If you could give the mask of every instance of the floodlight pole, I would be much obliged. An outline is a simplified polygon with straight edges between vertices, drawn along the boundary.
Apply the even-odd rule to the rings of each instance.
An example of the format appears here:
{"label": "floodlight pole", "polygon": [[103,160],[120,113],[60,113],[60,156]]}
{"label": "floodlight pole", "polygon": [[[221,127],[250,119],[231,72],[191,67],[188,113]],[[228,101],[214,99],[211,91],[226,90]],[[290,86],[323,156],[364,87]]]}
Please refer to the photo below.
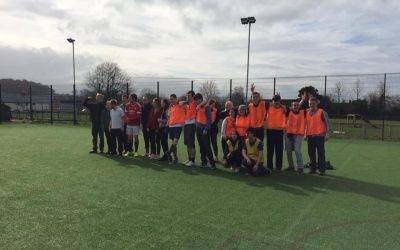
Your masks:
{"label": "floodlight pole", "polygon": [[250,42],[251,26],[251,22],[249,22],[248,39],[248,48],[247,63],[247,67],[246,84],[246,104],[248,101],[248,90],[249,74],[249,65],[250,49]]}
{"label": "floodlight pole", "polygon": [[74,46],[75,40],[71,38],[68,38],[67,41],[72,44],[72,48],[73,66],[73,124],[76,125],[77,123],[76,106],[76,85],[75,68],[75,59]]}

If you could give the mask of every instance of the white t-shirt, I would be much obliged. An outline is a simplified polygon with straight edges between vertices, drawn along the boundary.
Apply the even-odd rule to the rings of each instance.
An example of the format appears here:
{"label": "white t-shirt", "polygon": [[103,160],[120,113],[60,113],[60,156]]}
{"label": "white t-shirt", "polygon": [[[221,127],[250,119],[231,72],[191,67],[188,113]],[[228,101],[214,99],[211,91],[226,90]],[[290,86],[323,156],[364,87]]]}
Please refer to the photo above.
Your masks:
{"label": "white t-shirt", "polygon": [[124,112],[118,105],[115,109],[111,109],[110,111],[111,125],[111,129],[120,129],[123,127],[123,123],[122,118],[124,116]]}

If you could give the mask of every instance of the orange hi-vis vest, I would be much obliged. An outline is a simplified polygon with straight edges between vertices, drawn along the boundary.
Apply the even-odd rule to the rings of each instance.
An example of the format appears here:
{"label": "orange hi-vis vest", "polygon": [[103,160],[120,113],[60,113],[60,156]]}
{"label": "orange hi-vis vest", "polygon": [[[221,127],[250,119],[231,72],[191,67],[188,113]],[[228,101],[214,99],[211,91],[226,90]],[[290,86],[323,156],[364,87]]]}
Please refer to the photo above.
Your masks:
{"label": "orange hi-vis vest", "polygon": [[323,135],[327,132],[327,128],[325,123],[322,118],[323,114],[323,109],[318,109],[312,116],[309,111],[307,111],[306,118],[306,127],[307,125],[306,131],[306,135],[309,136]]}
{"label": "orange hi-vis vest", "polygon": [[250,127],[253,128],[260,128],[264,126],[264,123],[267,110],[266,109],[265,105],[265,101],[260,101],[258,105],[256,106],[252,103],[251,103],[248,105],[249,111]]}
{"label": "orange hi-vis vest", "polygon": [[275,107],[271,105],[268,109],[267,114],[267,128],[270,129],[281,130],[285,129],[286,125],[286,119],[284,109],[280,107],[278,108]]}
{"label": "orange hi-vis vest", "polygon": [[169,115],[168,124],[169,126],[178,125],[184,125],[185,121],[185,116],[186,112],[185,111],[185,107],[179,104],[174,104],[176,105],[172,105],[169,110]]}
{"label": "orange hi-vis vest", "polygon": [[186,121],[195,120],[196,118],[196,111],[197,113],[196,109],[197,105],[195,101],[193,101],[189,102],[186,106],[186,112],[185,119]]}
{"label": "orange hi-vis vest", "polygon": [[290,110],[289,115],[287,121],[286,131],[288,134],[299,135],[304,135],[305,131],[305,110],[299,110],[299,112],[297,114],[291,111]]}
{"label": "orange hi-vis vest", "polygon": [[[196,122],[200,124],[205,125],[207,124],[206,107],[207,106],[201,106],[197,112],[196,118]],[[210,106],[209,106],[211,109],[211,123],[215,122],[216,118],[216,116],[217,110],[214,108]]]}
{"label": "orange hi-vis vest", "polygon": [[248,129],[250,125],[250,121],[248,116],[242,116],[238,115],[236,118],[235,124],[237,133],[241,137],[246,137],[247,135],[247,129]]}
{"label": "orange hi-vis vest", "polygon": [[235,120],[235,118],[229,117],[227,117],[226,120],[225,134],[227,138],[231,137],[232,133],[236,131]]}

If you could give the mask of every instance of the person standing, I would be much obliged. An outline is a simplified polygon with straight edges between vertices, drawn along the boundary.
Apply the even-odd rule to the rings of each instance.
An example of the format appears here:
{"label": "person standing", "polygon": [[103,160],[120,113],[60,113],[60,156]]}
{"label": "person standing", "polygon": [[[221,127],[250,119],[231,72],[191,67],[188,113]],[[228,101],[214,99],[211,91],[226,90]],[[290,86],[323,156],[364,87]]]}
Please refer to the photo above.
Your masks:
{"label": "person standing", "polygon": [[255,129],[249,128],[247,133],[248,137],[245,141],[244,146],[242,152],[243,160],[243,164],[247,170],[247,173],[253,176],[263,176],[267,175],[271,172],[263,166],[264,162],[263,151],[263,143],[255,135]]}
{"label": "person standing", "polygon": [[125,156],[129,156],[133,154],[134,158],[139,156],[138,152],[139,142],[139,135],[141,118],[142,106],[138,103],[138,99],[136,94],[131,94],[129,98],[129,102],[125,106],[125,117],[126,125],[125,129],[127,137],[127,145],[134,145],[134,154],[133,152],[133,148],[132,146],[125,149],[126,150]]}
{"label": "person standing", "polygon": [[248,114],[250,122],[249,126],[255,134],[255,136],[263,142],[264,140],[264,128],[265,120],[267,113],[268,106],[268,102],[264,100],[261,100],[260,95],[259,93],[254,91],[255,90],[255,86],[253,84],[251,88],[252,92],[252,97],[251,101],[248,105]]}
{"label": "person standing", "polygon": [[216,169],[215,163],[211,147],[210,135],[210,131],[212,122],[216,119],[216,111],[208,102],[204,104],[203,96],[199,93],[197,93],[194,98],[197,104],[196,129],[196,134],[198,142],[200,147],[201,161],[201,168],[205,168],[209,166],[213,169]]}
{"label": "person standing", "polygon": [[212,109],[212,114],[213,120],[210,129],[210,139],[213,156],[215,162],[218,162],[218,144],[217,140],[218,136],[218,128],[219,118],[219,114],[217,106],[218,106],[215,100],[212,99],[208,102]]}
{"label": "person standing", "polygon": [[159,124],[159,128],[157,132],[158,136],[160,139],[161,146],[163,150],[163,156],[158,160],[163,161],[168,161],[169,159],[168,154],[169,156],[168,137],[168,121],[169,103],[168,99],[163,99],[161,102],[161,115],[159,119],[158,120]]}
{"label": "person standing", "polygon": [[150,146],[150,151],[149,158],[151,159],[155,159],[159,158],[160,150],[161,143],[160,138],[157,132],[159,128],[158,118],[159,120],[161,116],[161,102],[159,98],[154,98],[152,104],[152,108],[149,113],[148,121],[146,126],[149,134]]}
{"label": "person standing", "polygon": [[267,168],[273,170],[273,158],[275,152],[275,167],[278,172],[282,170],[283,146],[284,130],[286,126],[286,111],[285,107],[281,103],[281,98],[279,94],[275,94],[272,99],[272,105],[269,105],[267,112]]}
{"label": "person standing", "polygon": [[247,131],[250,125],[250,121],[249,118],[246,113],[246,105],[240,105],[238,108],[238,113],[236,117],[235,124],[236,130],[238,134],[240,140],[244,141],[246,139],[247,135]]}
{"label": "person standing", "polygon": [[[310,160],[310,174],[316,174],[317,166],[318,165],[319,174],[322,176],[325,175],[326,164],[325,157],[325,143],[329,138],[329,130],[330,132],[329,119],[327,114],[322,108],[318,108],[318,100],[314,97],[309,99],[309,108],[306,115],[306,127],[305,131],[306,137],[308,144],[308,153]],[[316,156],[316,155],[318,155],[318,161]]]}
{"label": "person standing", "polygon": [[[123,139],[124,150],[124,154],[126,154],[133,151],[133,147],[132,142],[128,140],[127,130],[126,132],[127,124],[125,120],[124,122]],[[122,97],[122,102],[120,105],[121,108],[124,112],[126,106],[129,102],[129,98],[130,99],[128,94],[123,94]]]}
{"label": "person standing", "polygon": [[111,150],[110,155],[112,156],[117,154],[117,147],[118,149],[118,153],[121,157],[123,153],[123,140],[124,118],[124,112],[117,104],[117,102],[115,99],[111,100],[110,121],[109,128],[110,132],[111,146]]}
{"label": "person standing", "polygon": [[188,167],[193,167],[195,163],[195,159],[196,151],[195,147],[196,125],[196,109],[197,105],[195,101],[194,100],[195,92],[193,91],[188,91],[186,95],[187,99],[186,103],[184,104],[186,111],[185,115],[184,136],[184,144],[186,145],[187,149],[188,159],[184,164]]}
{"label": "person standing", "polygon": [[150,136],[148,132],[148,130],[146,126],[148,122],[148,117],[152,108],[152,104],[148,98],[149,97],[143,96],[142,101],[142,109],[141,113],[142,113],[141,117],[142,129],[143,137],[145,145],[145,155],[148,156],[150,155],[149,146],[150,140]]}
{"label": "person standing", "polygon": [[[224,119],[230,116],[231,109],[232,110],[233,110],[235,114],[235,118],[236,116],[236,111],[234,108],[233,102],[229,100],[225,102],[225,108],[223,111],[219,112],[218,116],[222,121],[226,120]],[[224,152],[226,152],[226,141],[221,135],[221,139],[222,151]],[[223,124],[221,124],[221,134],[222,136],[222,132]],[[224,154],[224,159],[225,157],[225,153]]]}
{"label": "person standing", "polygon": [[235,133],[236,137],[238,137],[236,132],[235,121],[235,111],[232,109],[231,109],[228,117],[225,118],[222,123],[221,128],[221,141],[222,149],[224,154],[223,161],[224,165],[227,166],[227,158],[226,158],[228,150],[227,149],[227,142],[230,138],[233,133]]}
{"label": "person standing", "polygon": [[[99,93],[97,93],[94,101],[91,97],[87,97],[84,101],[83,106],[89,110],[90,117],[92,125],[91,131],[92,135],[92,149],[89,153],[97,153],[99,148],[101,154],[104,150],[104,130],[100,129],[102,128],[102,116],[105,109],[106,109],[103,100],[103,95]],[[99,141],[99,146],[98,143],[98,139]]]}
{"label": "person standing", "polygon": [[178,163],[178,161],[177,146],[179,141],[183,126],[184,126],[186,118],[186,111],[184,106],[180,104],[178,99],[176,95],[171,93],[170,98],[170,102],[168,122],[170,138],[172,141],[172,143],[170,147],[169,154],[170,158],[169,159],[170,163]]}
{"label": "person standing", "polygon": [[110,154],[111,150],[111,143],[109,126],[111,118],[110,119],[111,101],[107,101],[106,104],[106,108],[107,109],[103,110],[102,119],[102,129],[104,132],[106,139],[107,146],[108,150],[107,149],[107,154]]}
{"label": "person standing", "polygon": [[302,145],[302,141],[304,137],[305,131],[305,117],[306,113],[305,110],[301,110],[298,102],[293,101],[290,109],[287,113],[286,135],[285,138],[285,147],[289,166],[287,170],[292,171],[296,170],[295,169],[292,154],[293,150],[295,152],[297,165],[297,171],[299,174],[303,174],[303,158],[301,150]]}

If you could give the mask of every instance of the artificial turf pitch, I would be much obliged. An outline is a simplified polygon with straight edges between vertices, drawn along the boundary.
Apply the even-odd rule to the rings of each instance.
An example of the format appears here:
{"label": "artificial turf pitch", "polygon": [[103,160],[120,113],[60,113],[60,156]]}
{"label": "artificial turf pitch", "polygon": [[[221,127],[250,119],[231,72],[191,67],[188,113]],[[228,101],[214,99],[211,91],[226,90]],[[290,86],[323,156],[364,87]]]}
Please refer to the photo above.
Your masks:
{"label": "artificial turf pitch", "polygon": [[[331,171],[324,177],[306,175],[302,176],[284,172],[267,177],[259,178],[234,174],[226,170],[189,170],[181,165],[168,165],[144,159],[111,158],[99,155],[88,154],[91,142],[89,128],[57,125],[0,124],[0,248],[108,248],[145,248],[252,249],[256,248],[291,249],[336,249],[340,248],[357,249],[371,248],[398,249],[400,245],[400,143],[365,140],[332,139],[327,145],[327,156],[336,169]],[[185,149],[180,146],[180,158],[184,161]]]}

